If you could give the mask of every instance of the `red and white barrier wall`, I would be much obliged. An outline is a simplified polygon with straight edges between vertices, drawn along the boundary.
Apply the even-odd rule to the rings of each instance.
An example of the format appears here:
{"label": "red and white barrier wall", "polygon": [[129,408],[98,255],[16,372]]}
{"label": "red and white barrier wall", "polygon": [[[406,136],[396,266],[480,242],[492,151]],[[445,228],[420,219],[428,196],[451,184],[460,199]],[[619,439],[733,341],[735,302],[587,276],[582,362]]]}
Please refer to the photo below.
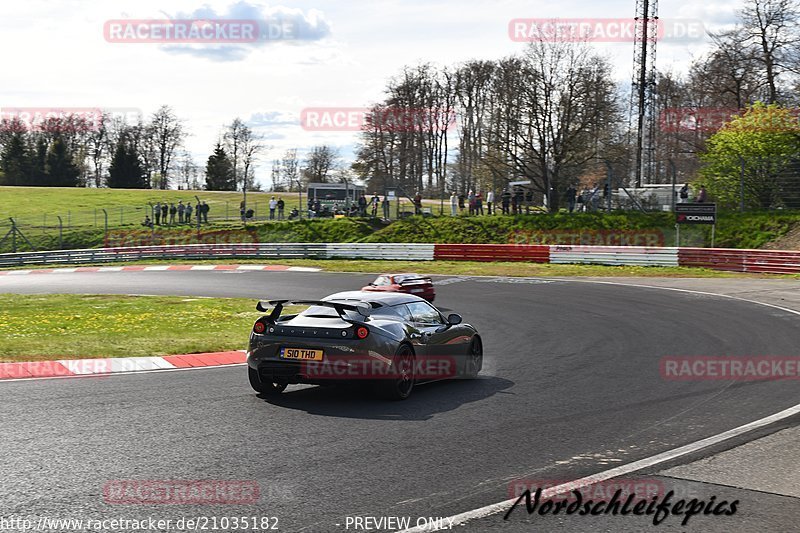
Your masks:
{"label": "red and white barrier wall", "polygon": [[76,250],[11,254],[0,254],[0,267],[18,267],[36,265],[104,263],[174,259],[318,259],[358,259],[424,261],[442,260],[455,261],[506,261],[563,264],[591,264],[637,266],[675,266],[698,267],[735,272],[800,274],[800,251],[739,250],[727,249],[625,246],[546,245],[512,244],[433,244],[363,243],[255,243],[216,245],[212,244]]}

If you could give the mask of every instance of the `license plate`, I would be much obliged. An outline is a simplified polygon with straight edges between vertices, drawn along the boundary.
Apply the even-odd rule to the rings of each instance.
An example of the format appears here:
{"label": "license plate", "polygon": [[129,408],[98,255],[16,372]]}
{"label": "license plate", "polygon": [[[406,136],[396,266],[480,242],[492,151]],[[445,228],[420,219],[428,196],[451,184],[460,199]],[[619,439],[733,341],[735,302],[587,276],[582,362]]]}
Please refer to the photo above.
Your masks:
{"label": "license plate", "polygon": [[411,289],[411,292],[414,293],[420,293],[424,292],[424,289]]}
{"label": "license plate", "polygon": [[294,348],[282,348],[280,355],[281,358],[293,360],[312,361],[323,361],[323,350],[319,350]]}

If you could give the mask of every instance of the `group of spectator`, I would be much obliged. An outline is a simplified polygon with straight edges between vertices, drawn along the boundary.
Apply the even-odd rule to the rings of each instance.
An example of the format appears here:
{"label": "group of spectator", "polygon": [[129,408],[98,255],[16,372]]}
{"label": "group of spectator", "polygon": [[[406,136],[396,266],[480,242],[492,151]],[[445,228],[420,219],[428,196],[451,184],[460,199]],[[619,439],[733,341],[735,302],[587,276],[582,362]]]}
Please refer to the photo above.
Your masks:
{"label": "group of spectator", "polygon": [[[679,203],[689,203],[690,199],[690,191],[689,184],[685,183],[680,190],[678,194],[679,198]],[[694,203],[705,203],[707,200],[707,192],[705,186],[701,186],[696,197],[694,199]]]}
{"label": "group of spectator", "polygon": [[328,203],[323,204],[319,198],[308,198],[307,205],[308,214],[309,218],[321,218],[339,216],[362,217],[370,216],[377,217],[378,213],[381,208],[385,219],[389,219],[390,213],[390,199],[385,195],[382,201],[376,193],[369,200],[364,192],[360,195],[353,203],[347,202],[343,204],[339,202],[335,202],[331,205]]}
{"label": "group of spectator", "polygon": [[152,220],[148,214],[141,225],[148,227],[182,224],[193,224],[192,218],[195,217],[194,223],[208,223],[208,215],[210,208],[206,202],[202,201],[195,207],[189,202],[185,205],[181,199],[177,204],[173,203],[159,202],[152,206]]}
{"label": "group of spectator", "polygon": [[490,190],[484,195],[482,191],[469,190],[467,194],[452,192],[450,198],[451,216],[456,216],[467,211],[469,215],[497,215],[498,203],[502,214],[521,214],[525,211],[530,213],[530,207],[533,202],[533,191],[529,189],[527,191],[521,187],[515,187],[512,191],[505,187],[499,196],[499,203],[494,191]]}

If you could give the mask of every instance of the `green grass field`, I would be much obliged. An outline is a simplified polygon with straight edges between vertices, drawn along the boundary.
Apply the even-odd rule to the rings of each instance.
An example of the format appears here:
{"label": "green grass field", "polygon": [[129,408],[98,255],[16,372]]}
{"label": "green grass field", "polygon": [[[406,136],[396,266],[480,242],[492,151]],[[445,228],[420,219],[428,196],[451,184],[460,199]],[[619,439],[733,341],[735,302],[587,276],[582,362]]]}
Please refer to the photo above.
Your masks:
{"label": "green grass field", "polygon": [[[403,243],[534,243],[533,239],[552,239],[564,234],[585,232],[601,237],[608,234],[657,236],[662,246],[673,246],[675,242],[674,214],[661,212],[644,214],[637,212],[536,214],[512,216],[412,217],[386,225],[377,219],[309,220],[288,222],[266,221],[271,193],[248,193],[248,206],[254,209],[257,220],[248,224],[249,229],[257,233],[259,242],[386,242]],[[141,224],[152,203],[164,202],[196,203],[195,194],[211,206],[207,231],[243,229],[238,216],[241,192],[223,192],[10,187],[0,187],[0,240],[9,231],[11,215],[36,250],[88,248],[102,247],[106,244],[104,208],[108,216],[108,228],[112,231],[143,231]],[[759,248],[787,234],[800,223],[800,211],[781,210],[760,212],[720,212],[716,233],[716,246],[731,248]],[[711,246],[710,226],[683,227],[681,234],[681,246]],[[194,229],[194,224],[157,229],[167,242]],[[293,193],[283,193],[287,212],[298,205],[298,196]],[[13,248],[8,239],[0,245],[0,253],[10,252]],[[17,252],[30,250],[19,238]],[[60,240],[57,216],[61,217],[63,231]],[[546,244],[566,244],[551,241]]]}
{"label": "green grass field", "polygon": [[245,349],[252,324],[262,314],[255,310],[255,300],[245,299],[129,296],[35,295],[0,295],[0,362],[116,357],[157,356],[177,354],[212,352]]}
{"label": "green grass field", "polygon": [[[179,202],[195,204],[197,196],[211,207],[210,218],[228,215],[233,218],[237,216],[242,192],[105,189],[81,188],[19,187],[0,187],[0,219],[4,220],[11,216],[24,223],[42,223],[46,214],[52,224],[56,223],[55,216],[61,216],[65,225],[69,217],[72,226],[95,225],[95,210],[107,209],[111,225],[119,225],[121,213],[125,224],[139,224],[143,218],[149,205],[159,202]],[[249,192],[247,204],[262,209],[268,209],[267,205],[273,195],[284,198],[287,212],[298,205],[298,195],[294,193],[275,193]],[[102,212],[98,224],[103,225]]]}

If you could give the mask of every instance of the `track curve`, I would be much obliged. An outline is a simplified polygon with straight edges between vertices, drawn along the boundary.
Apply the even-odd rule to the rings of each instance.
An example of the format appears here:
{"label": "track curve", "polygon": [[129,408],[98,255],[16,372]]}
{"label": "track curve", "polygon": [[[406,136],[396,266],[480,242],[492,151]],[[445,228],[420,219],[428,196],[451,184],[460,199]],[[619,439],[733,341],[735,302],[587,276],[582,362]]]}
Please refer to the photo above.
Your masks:
{"label": "track curve", "polygon": [[[572,480],[621,463],[627,463],[713,435],[798,404],[796,382],[668,382],[659,377],[659,359],[665,356],[719,355],[723,356],[798,355],[797,316],[777,309],[705,295],[629,287],[557,281],[521,283],[517,280],[452,278],[437,288],[437,305],[461,312],[483,335],[486,355],[483,376],[479,381],[440,383],[419,387],[407,403],[381,403],[356,389],[292,387],[280,399],[264,401],[250,391],[243,367],[110,377],[5,383],[0,385],[0,440],[7,451],[0,493],[4,514],[73,516],[79,512],[87,517],[278,516],[280,531],[344,531],[345,515],[445,516],[505,499],[509,482],[518,477]],[[0,292],[37,293],[108,293],[246,297],[315,297],[364,285],[372,276],[353,274],[185,272],[144,272],[7,276],[0,280]],[[119,479],[223,479],[256,480],[261,488],[260,502],[247,506],[118,506],[103,502],[103,484]]]}

